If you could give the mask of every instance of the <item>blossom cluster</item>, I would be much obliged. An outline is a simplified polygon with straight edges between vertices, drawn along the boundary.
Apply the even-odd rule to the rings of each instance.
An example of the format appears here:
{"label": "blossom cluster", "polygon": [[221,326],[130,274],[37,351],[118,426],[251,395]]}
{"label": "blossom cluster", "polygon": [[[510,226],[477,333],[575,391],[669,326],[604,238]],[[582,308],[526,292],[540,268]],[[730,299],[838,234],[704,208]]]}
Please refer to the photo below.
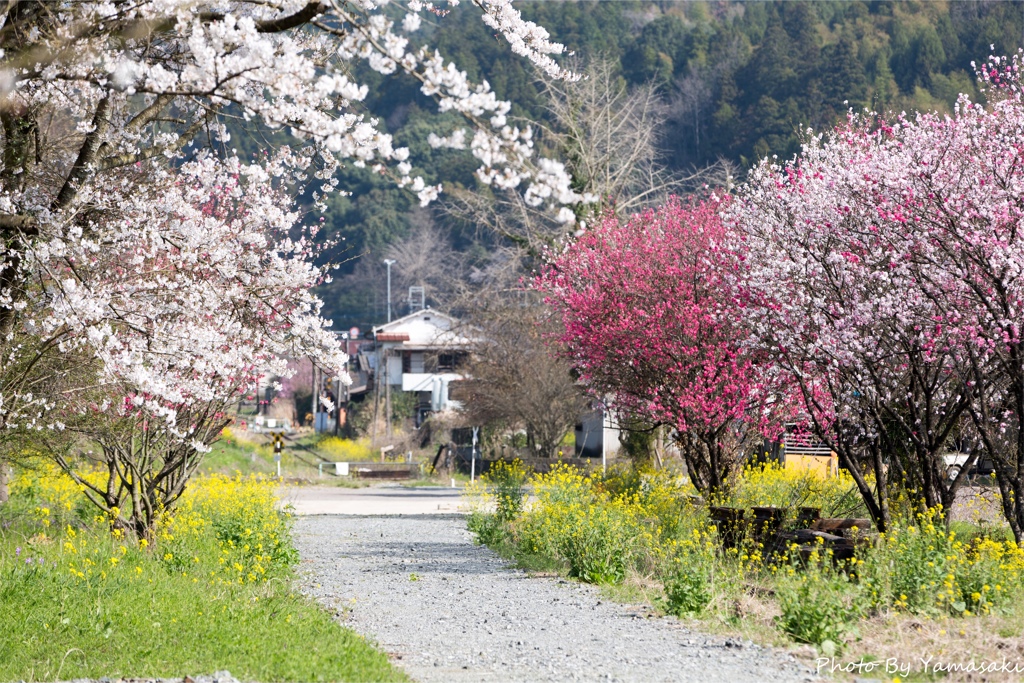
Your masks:
{"label": "blossom cluster", "polygon": [[[532,204],[563,208],[586,199],[573,192],[562,164],[537,158],[531,128],[509,125],[509,103],[499,100],[486,82],[477,83],[415,35],[426,12],[443,18],[445,11],[434,4],[410,0],[399,22],[385,0],[259,0],[219,3],[190,0],[144,0],[127,4],[93,0],[52,7],[44,3],[17,3],[4,10],[4,35],[0,43],[0,88],[5,114],[4,165],[0,174],[0,332],[5,360],[0,365],[0,428],[61,428],[65,422],[52,411],[142,411],[160,417],[177,436],[188,437],[190,426],[175,424],[181,407],[234,399],[261,377],[285,372],[281,356],[307,356],[332,373],[340,373],[345,359],[308,290],[330,276],[312,263],[314,231],[304,231],[292,198],[310,189],[320,207],[324,192],[341,191],[334,173],[343,163],[388,175],[426,204],[436,198],[441,186],[427,184],[409,162],[409,152],[360,108],[369,88],[354,79],[357,63],[383,74],[402,72],[420,80],[422,93],[467,119],[482,181],[527,193]],[[508,0],[481,0],[482,17],[520,54],[555,78],[575,78],[552,60],[564,50],[539,26],[522,18]],[[295,144],[247,161],[232,152],[225,117],[289,133]],[[95,372],[99,393],[71,378],[74,364]]]}
{"label": "blossom cluster", "polygon": [[599,394],[612,393],[620,406],[642,412],[684,431],[696,425],[715,428],[744,414],[752,385],[749,359],[741,353],[738,331],[721,311],[729,302],[719,274],[730,255],[716,248],[723,234],[718,202],[685,204],[674,199],[668,206],[621,221],[612,214],[584,233],[562,254],[553,259],[540,282],[565,323],[559,340],[586,384]]}
{"label": "blossom cluster", "polygon": [[[622,223],[613,217],[582,234],[553,260],[540,281],[566,328],[558,341],[584,382],[597,394],[653,423],[675,426],[682,445],[695,434],[713,471],[720,435],[734,425],[796,422],[839,455],[880,529],[890,523],[888,473],[919,494],[928,509],[950,509],[972,466],[984,453],[993,463],[1005,513],[1017,540],[1024,538],[1024,338],[1020,319],[1024,313],[1024,185],[1021,181],[1024,121],[1020,54],[1012,58],[992,57],[977,70],[988,99],[986,107],[961,96],[953,115],[850,113],[845,125],[821,134],[808,130],[801,154],[789,161],[763,159],[730,199],[685,205],[675,202]],[[948,471],[944,455],[954,449],[970,458],[964,467]],[[699,460],[687,460],[692,480],[700,483]]]}
{"label": "blossom cluster", "polygon": [[169,171],[158,166],[128,169],[117,179],[121,191],[110,194],[83,192],[95,209],[117,218],[96,223],[72,238],[58,237],[38,241],[26,251],[28,266],[37,273],[42,286],[30,290],[22,320],[41,336],[59,338],[66,353],[82,349],[100,362],[97,381],[123,395],[120,404],[99,406],[89,392],[70,395],[62,403],[61,412],[111,409],[122,414],[141,410],[162,417],[173,427],[180,406],[236,399],[267,374],[285,374],[283,357],[311,357],[323,367],[340,370],[346,361],[338,343],[319,314],[320,303],[310,291],[327,275],[310,261],[311,235],[293,238],[299,217],[288,198],[270,183],[278,164],[250,164],[206,156]]}
{"label": "blossom cluster", "polygon": [[[382,75],[402,71],[420,80],[423,94],[437,99],[440,110],[461,112],[473,123],[481,163],[480,178],[503,178],[510,188],[524,182],[536,191],[547,181],[530,169],[534,152],[531,129],[508,126],[509,102],[499,100],[486,81],[473,85],[465,73],[427,45],[416,46],[412,39],[424,12],[445,13],[431,3],[409,2],[400,26],[390,18],[385,2],[327,2],[290,0],[235,2],[228,7],[190,0],[151,0],[123,5],[100,1],[76,3],[58,13],[12,13],[8,18],[19,38],[7,42],[0,68],[3,95],[12,105],[30,110],[42,107],[64,108],[82,133],[102,127],[105,165],[177,151],[208,127],[226,143],[224,129],[209,120],[231,105],[246,119],[283,129],[310,141],[326,178],[340,162],[392,172],[400,184],[412,186],[424,204],[435,198],[440,188],[413,177],[406,147],[395,147],[392,136],[354,106],[367,97],[367,87],[352,80],[350,65],[361,61]],[[508,41],[512,49],[555,78],[576,78],[550,57],[565,50],[539,26],[523,19],[510,0],[479,1],[484,21]],[[182,125],[165,132],[152,123],[156,116],[172,111]]]}

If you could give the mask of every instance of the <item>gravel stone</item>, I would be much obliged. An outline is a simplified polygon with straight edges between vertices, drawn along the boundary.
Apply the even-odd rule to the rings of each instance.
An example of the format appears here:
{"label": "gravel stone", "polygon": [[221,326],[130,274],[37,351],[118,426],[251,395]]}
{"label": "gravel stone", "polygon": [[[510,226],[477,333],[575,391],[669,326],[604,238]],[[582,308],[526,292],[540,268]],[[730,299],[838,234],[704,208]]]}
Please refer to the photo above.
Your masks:
{"label": "gravel stone", "polygon": [[416,680],[425,683],[484,681],[649,681],[716,683],[815,681],[815,673],[786,653],[740,640],[714,637],[685,628],[673,617],[654,617],[645,606],[610,604],[594,587],[560,579],[531,577],[511,567],[486,547],[475,545],[461,516],[324,516],[298,517],[294,537],[302,559],[303,590],[339,615],[342,622],[374,641]]}

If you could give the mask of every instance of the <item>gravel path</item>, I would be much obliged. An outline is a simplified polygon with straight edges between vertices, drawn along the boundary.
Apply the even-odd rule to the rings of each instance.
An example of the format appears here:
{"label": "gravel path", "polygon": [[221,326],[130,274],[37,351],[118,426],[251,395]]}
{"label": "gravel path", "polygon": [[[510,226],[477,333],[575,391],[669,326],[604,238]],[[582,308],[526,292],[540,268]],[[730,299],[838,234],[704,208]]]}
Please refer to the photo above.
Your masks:
{"label": "gravel path", "polygon": [[305,590],[326,605],[339,610],[345,623],[378,643],[414,679],[421,682],[516,681],[584,681],[761,682],[813,680],[812,672],[787,654],[741,642],[725,640],[686,629],[674,618],[648,618],[637,608],[604,602],[595,588],[558,579],[532,578],[511,568],[487,548],[474,545],[462,517],[432,516],[393,517],[311,516],[296,520],[296,541],[302,558]]}

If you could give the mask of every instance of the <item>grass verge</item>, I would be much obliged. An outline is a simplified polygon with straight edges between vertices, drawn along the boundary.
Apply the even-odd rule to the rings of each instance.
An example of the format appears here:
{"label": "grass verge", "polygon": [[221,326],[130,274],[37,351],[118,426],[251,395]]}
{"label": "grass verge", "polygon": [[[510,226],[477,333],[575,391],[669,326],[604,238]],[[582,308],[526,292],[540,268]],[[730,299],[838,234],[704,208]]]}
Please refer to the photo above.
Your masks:
{"label": "grass verge", "polygon": [[137,540],[119,531],[110,531],[103,518],[92,517],[71,486],[52,471],[20,477],[10,502],[0,509],[0,680],[34,681],[110,677],[176,677],[227,670],[242,681],[402,681],[408,679],[366,640],[335,622],[331,614],[294,590],[293,565],[298,559],[290,539],[289,520],[276,509],[272,483],[256,479],[209,477],[198,480],[176,514],[163,519],[151,542]]}

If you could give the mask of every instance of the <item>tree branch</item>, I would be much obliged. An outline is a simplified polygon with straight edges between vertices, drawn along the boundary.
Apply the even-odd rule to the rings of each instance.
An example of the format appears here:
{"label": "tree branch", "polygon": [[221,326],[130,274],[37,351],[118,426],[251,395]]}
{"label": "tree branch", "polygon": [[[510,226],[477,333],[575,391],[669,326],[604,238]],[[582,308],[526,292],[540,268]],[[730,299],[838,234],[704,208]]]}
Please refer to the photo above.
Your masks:
{"label": "tree branch", "polygon": [[34,236],[38,235],[38,225],[36,217],[30,215],[14,214],[0,214],[0,231],[5,232],[19,232],[25,235]]}
{"label": "tree branch", "polygon": [[67,207],[76,195],[80,184],[88,175],[90,167],[94,162],[101,139],[109,126],[110,96],[106,96],[98,103],[92,122],[92,130],[87,134],[75,163],[52,206],[52,210],[56,211]]}

